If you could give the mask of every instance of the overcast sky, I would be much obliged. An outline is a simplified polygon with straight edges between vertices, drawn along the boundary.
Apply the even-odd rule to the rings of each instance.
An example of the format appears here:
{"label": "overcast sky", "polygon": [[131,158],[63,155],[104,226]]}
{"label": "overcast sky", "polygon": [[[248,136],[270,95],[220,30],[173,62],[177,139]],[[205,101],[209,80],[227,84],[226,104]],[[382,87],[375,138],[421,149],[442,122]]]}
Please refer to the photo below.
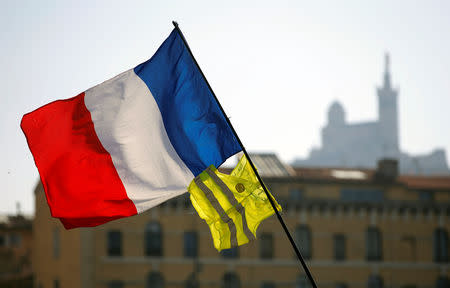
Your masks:
{"label": "overcast sky", "polygon": [[24,212],[32,214],[34,202],[32,190],[38,178],[38,173],[19,126],[22,115],[56,99],[69,98],[150,58],[172,29],[171,20],[177,20],[205,74],[247,149],[251,151],[274,151],[285,161],[307,156],[311,147],[320,145],[320,130],[326,122],[327,109],[334,99],[343,103],[349,122],[371,121],[377,118],[376,86],[382,82],[384,52],[389,51],[394,86],[399,88],[400,141],[402,150],[412,153],[428,153],[437,148],[445,148],[449,159],[450,144],[450,1],[187,1],[7,1],[0,1],[0,79],[3,92],[0,108],[0,147],[3,155],[0,167],[1,192],[0,213],[15,212],[15,203],[19,201]]}

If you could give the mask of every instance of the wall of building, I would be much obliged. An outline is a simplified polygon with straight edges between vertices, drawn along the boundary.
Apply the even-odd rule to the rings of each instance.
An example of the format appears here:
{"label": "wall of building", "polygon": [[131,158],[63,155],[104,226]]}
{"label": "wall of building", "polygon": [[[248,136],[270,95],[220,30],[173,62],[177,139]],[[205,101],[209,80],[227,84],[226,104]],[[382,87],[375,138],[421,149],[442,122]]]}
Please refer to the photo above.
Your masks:
{"label": "wall of building", "polygon": [[[165,283],[164,287],[185,287],[186,281],[194,271],[201,287],[221,287],[224,274],[231,271],[238,276],[242,287],[261,287],[263,282],[272,281],[276,287],[298,287],[298,281],[304,274],[287,239],[275,217],[270,218],[262,223],[257,235],[270,234],[273,238],[273,258],[261,259],[260,252],[263,240],[259,239],[239,248],[239,257],[235,259],[226,259],[214,249],[208,226],[198,216],[184,197],[180,197],[140,215],[122,219],[91,229],[82,229],[65,232],[61,242],[61,254],[59,260],[52,259],[49,235],[54,227],[61,227],[58,222],[50,219],[44,198],[38,194],[35,226],[37,238],[35,249],[39,251],[39,257],[35,257],[36,279],[44,287],[52,287],[52,279],[59,278],[63,287],[153,287],[145,285],[151,272],[161,273]],[[367,287],[369,276],[378,274],[386,287],[404,287],[411,284],[418,288],[435,287],[438,277],[450,277],[450,268],[448,260],[442,264],[433,260],[433,235],[438,227],[450,232],[449,203],[440,201],[420,206],[418,192],[396,184],[376,185],[372,183],[353,185],[341,183],[306,181],[293,178],[280,181],[270,178],[267,182],[283,207],[283,216],[294,237],[300,224],[308,227],[311,233],[311,257],[306,261],[319,287],[336,287],[336,283],[345,283],[348,288]],[[350,187],[369,190],[382,189],[385,199],[384,203],[349,203],[340,200],[340,190]],[[145,256],[145,230],[147,224],[156,221],[161,225],[163,244],[162,257]],[[376,227],[381,234],[381,260],[367,261],[367,231],[369,227]],[[198,258],[184,257],[184,236],[185,231],[198,231]],[[109,231],[120,231],[122,235],[121,256],[108,256],[107,245]],[[337,234],[345,235],[345,260],[334,260],[333,237]],[[292,200],[293,190],[302,194],[298,200]],[[111,286],[114,281],[121,281],[124,286]]]}
{"label": "wall of building", "polygon": [[82,263],[80,263],[80,229],[69,230],[65,230],[61,223],[56,219],[51,217],[49,208],[46,202],[42,185],[38,185],[35,191],[35,217],[33,223],[33,256],[32,260],[35,286],[37,288],[59,288],[57,287],[69,288],[82,287],[80,281],[80,270]]}

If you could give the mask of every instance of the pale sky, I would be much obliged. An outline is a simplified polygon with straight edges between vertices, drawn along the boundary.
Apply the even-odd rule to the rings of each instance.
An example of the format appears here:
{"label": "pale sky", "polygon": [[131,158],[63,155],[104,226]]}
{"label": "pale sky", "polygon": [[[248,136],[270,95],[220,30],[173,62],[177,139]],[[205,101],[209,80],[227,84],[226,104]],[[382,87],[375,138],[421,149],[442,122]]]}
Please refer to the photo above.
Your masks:
{"label": "pale sky", "polygon": [[71,97],[150,58],[172,29],[171,20],[178,21],[202,69],[247,149],[254,152],[274,151],[287,163],[298,157],[306,157],[312,147],[320,145],[320,130],[326,122],[327,109],[334,99],[343,103],[349,122],[371,121],[377,118],[376,86],[382,82],[384,52],[391,54],[391,69],[394,86],[399,88],[400,142],[402,150],[413,154],[430,152],[436,148],[445,148],[449,159],[450,145],[450,1],[137,1],[34,1],[2,0],[0,4],[0,78],[3,94],[0,109],[0,146],[3,156],[0,166],[1,194],[0,213],[14,213],[16,202],[21,203],[23,213],[34,212],[33,188],[38,178],[38,172],[19,126],[22,115],[52,101]]}

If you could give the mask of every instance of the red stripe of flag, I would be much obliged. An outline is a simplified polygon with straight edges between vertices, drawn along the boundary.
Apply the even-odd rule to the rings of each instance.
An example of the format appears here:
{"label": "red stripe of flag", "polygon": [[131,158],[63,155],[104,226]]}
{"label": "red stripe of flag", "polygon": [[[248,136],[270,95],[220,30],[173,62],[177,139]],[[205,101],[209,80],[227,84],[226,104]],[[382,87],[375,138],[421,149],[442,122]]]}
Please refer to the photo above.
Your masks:
{"label": "red stripe of flag", "polygon": [[[26,137],[40,175],[52,216],[60,218],[66,228],[73,228],[79,226],[96,226],[117,218],[135,215],[137,211],[132,201],[128,198],[124,187],[114,166],[110,155],[104,148],[96,134],[91,116],[84,103],[84,92],[77,96],[69,99],[55,101],[25,115],[22,120],[21,127]],[[89,219],[82,217],[88,215]]]}

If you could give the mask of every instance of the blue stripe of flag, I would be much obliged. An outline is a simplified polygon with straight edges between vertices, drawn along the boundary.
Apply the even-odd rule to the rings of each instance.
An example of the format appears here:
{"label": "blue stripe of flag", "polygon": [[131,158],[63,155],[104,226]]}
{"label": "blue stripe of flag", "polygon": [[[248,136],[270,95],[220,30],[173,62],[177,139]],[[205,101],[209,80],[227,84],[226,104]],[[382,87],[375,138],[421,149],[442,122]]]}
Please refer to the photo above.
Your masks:
{"label": "blue stripe of flag", "polygon": [[146,84],[154,97],[160,110],[166,131],[171,142],[180,157],[195,176],[199,174],[211,164],[218,168],[227,158],[242,150],[226,120],[201,74],[175,28],[151,59],[135,67],[134,71]]}

